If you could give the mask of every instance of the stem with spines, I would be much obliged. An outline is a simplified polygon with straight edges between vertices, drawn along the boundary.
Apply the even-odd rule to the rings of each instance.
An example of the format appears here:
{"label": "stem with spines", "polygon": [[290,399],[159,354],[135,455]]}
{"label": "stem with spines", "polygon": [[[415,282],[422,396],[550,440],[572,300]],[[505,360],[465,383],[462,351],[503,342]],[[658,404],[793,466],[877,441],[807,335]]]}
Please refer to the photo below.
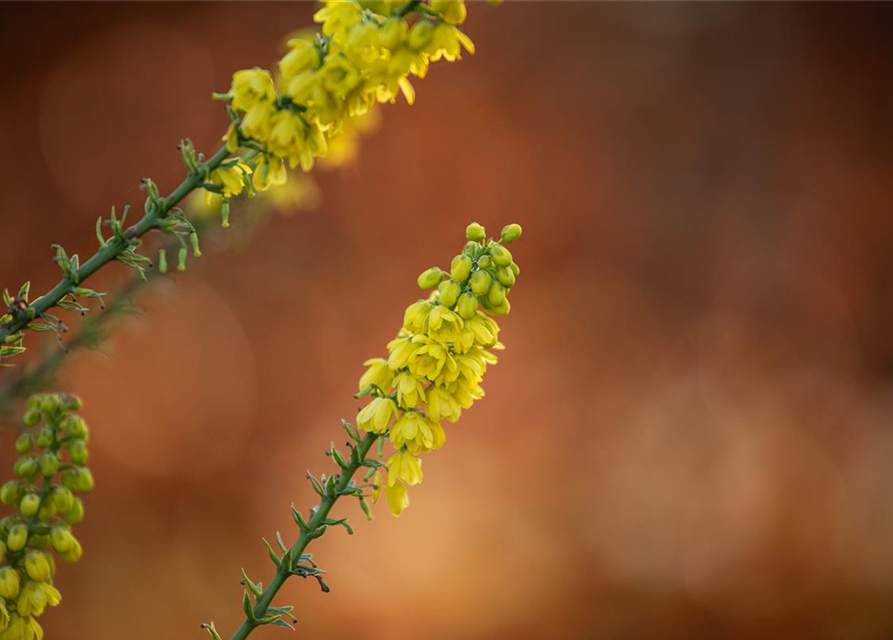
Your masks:
{"label": "stem with spines", "polygon": [[150,207],[141,219],[126,230],[123,237],[113,237],[90,258],[77,269],[75,279],[66,274],[56,286],[29,305],[27,309],[20,312],[11,320],[0,327],[0,345],[8,337],[28,327],[31,322],[51,309],[85,280],[107,264],[120,256],[138,239],[153,229],[192,191],[203,184],[206,175],[215,169],[231,154],[225,145],[206,161],[201,164],[202,170],[192,173],[157,206]]}
{"label": "stem with spines", "polygon": [[289,557],[292,562],[282,562],[278,567],[272,579],[258,598],[252,610],[253,617],[247,617],[230,640],[244,640],[258,626],[262,626],[257,621],[267,616],[267,612],[275,596],[289,577],[295,575],[294,566],[300,559],[304,551],[312,540],[322,535],[321,531],[333,506],[348,487],[355,473],[365,465],[369,450],[380,436],[373,433],[367,433],[355,446],[357,455],[352,455],[340,474],[332,494],[322,497],[313,515],[290,550]]}

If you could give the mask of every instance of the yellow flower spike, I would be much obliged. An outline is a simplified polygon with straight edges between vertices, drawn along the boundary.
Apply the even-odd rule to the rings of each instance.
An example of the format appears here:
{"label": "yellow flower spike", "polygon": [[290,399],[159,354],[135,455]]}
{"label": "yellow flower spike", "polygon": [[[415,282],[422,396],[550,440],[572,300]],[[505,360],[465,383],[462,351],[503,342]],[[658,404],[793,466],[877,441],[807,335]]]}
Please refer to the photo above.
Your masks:
{"label": "yellow flower spike", "polygon": [[392,420],[397,413],[397,407],[395,403],[391,398],[382,397],[378,397],[373,399],[370,403],[359,412],[357,419],[359,427],[368,432],[379,433],[385,433],[390,425]]}
{"label": "yellow flower spike", "polygon": [[393,515],[399,516],[410,503],[406,487],[403,483],[398,483],[392,486],[385,486],[384,489],[389,508]]}
{"label": "yellow flower spike", "polygon": [[361,391],[370,385],[376,386],[384,392],[391,390],[394,373],[388,365],[387,360],[379,358],[374,358],[366,361],[362,364],[369,368],[360,379],[359,384],[359,391]]}
{"label": "yellow flower spike", "polygon": [[423,479],[422,466],[422,461],[418,458],[407,451],[398,451],[388,458],[387,462],[388,476],[387,485],[392,488],[398,481],[402,481],[410,486],[414,486],[421,483]]}

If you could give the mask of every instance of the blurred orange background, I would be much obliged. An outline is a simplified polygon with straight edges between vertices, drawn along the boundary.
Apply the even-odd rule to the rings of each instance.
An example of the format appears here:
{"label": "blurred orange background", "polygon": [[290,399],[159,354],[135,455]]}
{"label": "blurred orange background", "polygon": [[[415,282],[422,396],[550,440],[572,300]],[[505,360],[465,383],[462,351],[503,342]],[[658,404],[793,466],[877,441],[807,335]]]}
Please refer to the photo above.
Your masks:
{"label": "blurred orange background", "polygon": [[[57,386],[84,396],[97,486],[78,530],[85,557],[57,574],[64,604],[41,619],[54,640],[203,638],[198,622],[214,620],[227,638],[241,620],[240,568],[265,582],[273,569],[259,539],[296,536],[288,504],[307,510],[314,498],[304,470],[329,471],[324,450],[359,404],[351,398],[364,359],[381,355],[417,292],[414,276],[432,264],[448,265],[472,219],[496,234],[504,223],[520,222],[525,235],[512,249],[523,270],[501,336],[507,348],[485,381],[487,396],[448,431],[447,446],[425,461],[426,480],[399,521],[379,503],[374,523],[345,503],[357,535],[334,531],[310,548],[328,575],[332,593],[295,578],[277,601],[296,605],[299,637],[277,628],[259,629],[257,638],[881,638],[893,634],[893,118],[893,5],[508,3],[497,8],[474,3],[466,26],[479,52],[455,64],[438,63],[418,86],[418,103],[384,107],[380,132],[364,140],[355,165],[318,175],[322,202],[316,211],[271,219],[238,249],[213,250],[139,299],[140,316],[121,320],[102,351],[73,354]],[[260,3],[6,4],[0,31],[0,138],[1,284],[13,288],[28,278],[39,293],[58,279],[48,246],[55,241],[84,256],[94,251],[93,222],[113,204],[142,206],[139,177],[152,176],[166,192],[183,177],[176,144],[185,135],[207,152],[216,149],[227,119],[210,92],[227,90],[234,69],[269,64],[281,54],[285,33],[311,24],[312,4]],[[130,276],[115,266],[93,283],[112,290]],[[1,468],[12,469],[12,429],[3,430]]]}

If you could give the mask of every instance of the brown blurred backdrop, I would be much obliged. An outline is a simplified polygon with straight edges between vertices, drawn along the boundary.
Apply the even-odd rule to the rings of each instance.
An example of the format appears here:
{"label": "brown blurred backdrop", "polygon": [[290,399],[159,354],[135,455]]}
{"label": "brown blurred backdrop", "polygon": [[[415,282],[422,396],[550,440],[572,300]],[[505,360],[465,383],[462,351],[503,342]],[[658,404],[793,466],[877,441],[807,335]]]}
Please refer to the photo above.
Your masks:
{"label": "brown blurred backdrop", "polygon": [[[387,106],[379,134],[366,140],[354,167],[319,175],[323,203],[316,211],[271,220],[240,251],[213,252],[141,299],[141,318],[122,321],[104,351],[74,355],[58,386],[84,395],[98,489],[87,499],[83,561],[58,572],[64,604],[41,619],[54,640],[202,638],[201,620],[231,633],[241,616],[239,570],[264,581],[272,569],[259,538],[295,534],[288,508],[292,501],[306,510],[313,497],[303,473],[328,467],[323,451],[357,407],[351,395],[364,359],[381,354],[415,295],[415,274],[434,263],[447,264],[471,219],[494,231],[518,221],[526,232],[514,251],[523,271],[502,336],[508,348],[485,382],[487,397],[450,430],[446,448],[425,460],[426,482],[411,492],[412,506],[398,521],[380,504],[373,524],[347,504],[358,535],[333,532],[313,548],[333,591],[294,579],[279,601],[295,604],[302,638],[883,638],[893,634],[893,66],[893,7],[885,5],[506,3],[503,7],[471,6],[467,26],[479,53],[454,65],[438,64],[418,86],[417,106]],[[0,30],[0,157],[1,285],[15,287],[29,277],[39,292],[56,282],[49,246],[54,241],[85,255],[95,248],[92,223],[112,205],[142,205],[138,178],[150,175],[166,190],[180,180],[177,140],[189,135],[205,150],[215,149],[226,118],[209,93],[227,88],[231,71],[276,60],[286,31],[310,24],[311,4],[260,3],[4,4]],[[12,465],[11,429],[0,444],[4,470]],[[257,638],[293,638],[283,629],[260,629]],[[120,270],[96,284],[116,287]]]}

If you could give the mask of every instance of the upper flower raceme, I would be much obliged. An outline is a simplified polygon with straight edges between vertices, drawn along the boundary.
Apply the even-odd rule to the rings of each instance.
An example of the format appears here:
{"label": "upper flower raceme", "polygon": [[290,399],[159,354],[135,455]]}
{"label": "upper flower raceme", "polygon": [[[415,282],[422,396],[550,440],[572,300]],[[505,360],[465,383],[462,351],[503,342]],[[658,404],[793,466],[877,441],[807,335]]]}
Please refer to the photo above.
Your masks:
{"label": "upper flower raceme", "polygon": [[[462,50],[474,53],[473,42],[457,27],[465,20],[466,10],[463,0],[433,0],[429,3],[381,1],[330,0],[313,16],[322,29],[316,37],[294,38],[288,42],[289,50],[277,65],[279,77],[275,79],[267,70],[256,68],[235,72],[228,96],[236,120],[224,137],[231,151],[236,151],[243,142],[255,144],[258,151],[292,167],[312,168],[315,158],[327,155],[328,141],[341,134],[346,121],[366,113],[375,103],[394,102],[400,93],[412,105],[416,94],[409,77],[424,78],[431,62],[460,59]],[[254,188],[265,189],[278,180],[255,176]],[[282,175],[276,165],[276,179]]]}

